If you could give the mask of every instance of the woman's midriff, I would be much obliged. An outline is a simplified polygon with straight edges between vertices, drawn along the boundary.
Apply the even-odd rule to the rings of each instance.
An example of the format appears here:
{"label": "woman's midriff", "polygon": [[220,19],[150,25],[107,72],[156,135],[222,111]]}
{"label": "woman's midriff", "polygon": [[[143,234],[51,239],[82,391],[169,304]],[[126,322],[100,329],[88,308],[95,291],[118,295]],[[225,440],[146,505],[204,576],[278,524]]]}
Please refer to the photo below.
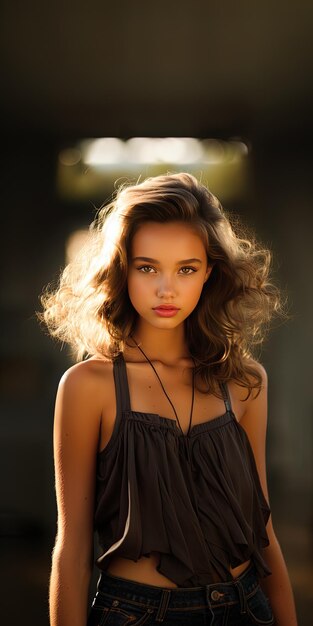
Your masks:
{"label": "woman's midriff", "polygon": [[[151,552],[149,557],[141,557],[137,562],[121,557],[113,557],[106,571],[109,574],[137,582],[158,586],[174,588],[179,587],[174,582],[158,572],[156,568],[159,562],[159,552]],[[230,568],[230,572],[233,578],[238,577],[248,567],[251,562],[249,559],[235,568]]]}

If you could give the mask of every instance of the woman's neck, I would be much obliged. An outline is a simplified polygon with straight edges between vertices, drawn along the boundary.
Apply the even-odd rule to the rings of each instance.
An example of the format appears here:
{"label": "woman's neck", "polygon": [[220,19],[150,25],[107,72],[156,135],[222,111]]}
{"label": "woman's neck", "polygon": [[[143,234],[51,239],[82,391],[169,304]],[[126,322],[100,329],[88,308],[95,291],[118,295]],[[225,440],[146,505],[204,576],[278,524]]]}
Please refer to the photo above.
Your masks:
{"label": "woman's neck", "polygon": [[191,358],[185,339],[184,328],[182,324],[176,328],[169,330],[147,327],[138,324],[135,330],[127,342],[127,348],[125,352],[130,359],[142,360],[141,354],[137,347],[138,343],[148,356],[150,360],[157,361],[170,365],[178,364],[179,360]]}

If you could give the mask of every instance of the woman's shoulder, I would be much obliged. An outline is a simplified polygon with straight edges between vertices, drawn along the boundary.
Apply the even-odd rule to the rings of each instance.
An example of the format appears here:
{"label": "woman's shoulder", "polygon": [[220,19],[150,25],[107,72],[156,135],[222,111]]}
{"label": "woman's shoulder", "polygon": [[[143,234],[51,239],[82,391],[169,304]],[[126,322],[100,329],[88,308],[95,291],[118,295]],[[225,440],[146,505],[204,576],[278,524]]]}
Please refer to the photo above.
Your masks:
{"label": "woman's shoulder", "polygon": [[83,377],[81,378],[87,377],[94,376],[100,373],[104,373],[112,368],[112,360],[100,357],[90,357],[90,358],[80,361],[67,368],[64,373],[61,379],[69,379]]}
{"label": "woman's shoulder", "polygon": [[[76,468],[81,475],[81,480],[86,482],[90,476],[90,472],[98,447],[102,416],[106,409],[111,396],[106,390],[110,388],[106,382],[109,378],[111,363],[98,359],[89,359],[71,366],[65,371],[60,380],[56,396],[54,416],[54,436],[55,456],[63,466],[68,480],[73,479],[73,467],[75,467],[75,477],[77,478]],[[90,488],[89,483],[85,485],[86,491]]]}
{"label": "woman's shoulder", "polygon": [[248,358],[245,360],[246,370],[246,374],[249,382],[253,387],[256,383],[256,379],[254,373],[257,374],[261,384],[260,388],[254,387],[248,396],[248,387],[243,385],[234,379],[228,380],[228,385],[235,413],[240,422],[243,415],[246,413],[247,409],[253,406],[257,398],[261,394],[266,396],[267,392],[267,383],[268,381],[266,369],[260,362],[252,358]]}
{"label": "woman's shoulder", "polygon": [[266,388],[268,383],[268,377],[267,372],[263,364],[256,360],[251,357],[246,359],[247,369],[247,375],[249,380],[252,384],[255,383],[255,379],[254,372],[259,376],[261,383],[261,389]]}
{"label": "woman's shoulder", "polygon": [[92,357],[77,363],[68,368],[61,377],[59,383],[59,389],[70,395],[74,394],[82,399],[88,397],[88,402],[95,402],[103,405],[103,401],[106,396],[111,394],[112,390],[113,374],[113,365],[112,360],[102,358]]}

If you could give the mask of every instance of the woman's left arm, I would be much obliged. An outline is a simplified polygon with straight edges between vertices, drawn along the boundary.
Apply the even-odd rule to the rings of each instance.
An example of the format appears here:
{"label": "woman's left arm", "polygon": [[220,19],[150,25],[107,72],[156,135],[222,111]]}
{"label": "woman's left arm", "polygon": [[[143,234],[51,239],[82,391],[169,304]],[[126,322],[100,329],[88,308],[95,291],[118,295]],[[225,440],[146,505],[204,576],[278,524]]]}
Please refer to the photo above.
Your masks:
{"label": "woman's left arm", "polygon": [[[273,528],[271,515],[266,527],[270,543],[268,547],[264,548],[264,558],[272,573],[260,580],[261,587],[268,597],[270,601],[275,618],[275,626],[297,626],[297,620],[294,599],[290,581],[284,558]],[[255,390],[247,403],[247,408],[239,423],[245,429],[253,450],[262,488],[265,498],[269,502],[266,474],[266,460],[265,455],[267,420],[267,375],[263,366],[255,361],[253,363],[258,369],[262,377],[262,387],[259,395],[255,398]]]}

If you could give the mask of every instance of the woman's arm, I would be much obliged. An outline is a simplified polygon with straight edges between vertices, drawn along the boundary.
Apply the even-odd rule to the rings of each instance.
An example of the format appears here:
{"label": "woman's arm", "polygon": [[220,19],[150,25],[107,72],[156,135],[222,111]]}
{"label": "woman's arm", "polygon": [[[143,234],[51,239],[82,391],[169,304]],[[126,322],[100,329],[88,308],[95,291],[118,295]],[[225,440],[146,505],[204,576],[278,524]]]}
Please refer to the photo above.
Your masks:
{"label": "woman's arm", "polygon": [[[270,545],[264,549],[264,557],[272,573],[260,581],[262,587],[269,599],[273,610],[276,626],[297,626],[296,612],[292,590],[286,566],[280,547],[273,528],[271,516],[266,526]],[[267,415],[267,375],[265,369],[259,363],[254,362],[261,374],[263,383],[261,391],[257,398],[254,398],[247,401],[247,408],[240,422],[247,434],[252,447],[264,495],[269,503],[266,475],[265,447],[266,441]]]}
{"label": "woman's arm", "polygon": [[91,363],[83,362],[69,369],[63,376],[59,385],[56,399],[54,429],[54,449],[58,526],[57,537],[52,559],[52,567],[50,583],[50,622],[52,626],[85,626],[87,618],[87,604],[89,584],[92,570],[93,552],[93,523],[96,459],[99,437],[101,410]]}

